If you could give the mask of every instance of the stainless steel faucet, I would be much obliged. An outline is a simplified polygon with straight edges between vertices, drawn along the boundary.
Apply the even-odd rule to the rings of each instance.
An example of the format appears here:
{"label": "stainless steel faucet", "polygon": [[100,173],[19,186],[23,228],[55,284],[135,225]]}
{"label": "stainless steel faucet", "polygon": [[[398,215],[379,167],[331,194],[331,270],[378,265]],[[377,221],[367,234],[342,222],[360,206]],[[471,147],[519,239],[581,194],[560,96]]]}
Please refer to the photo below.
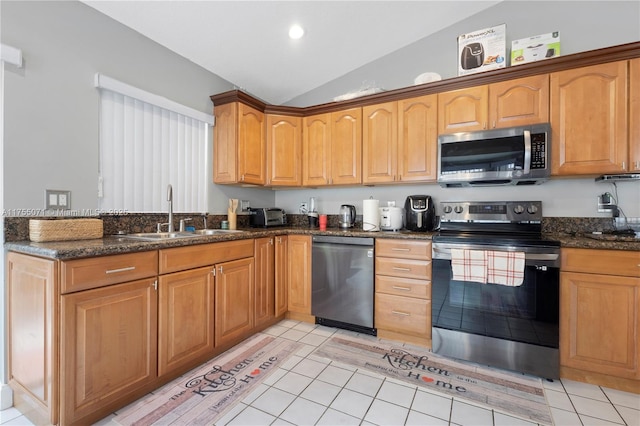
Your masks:
{"label": "stainless steel faucet", "polygon": [[167,190],[168,212],[168,232],[174,232],[173,215],[173,208],[172,204],[173,200],[172,186],[173,185],[169,184]]}

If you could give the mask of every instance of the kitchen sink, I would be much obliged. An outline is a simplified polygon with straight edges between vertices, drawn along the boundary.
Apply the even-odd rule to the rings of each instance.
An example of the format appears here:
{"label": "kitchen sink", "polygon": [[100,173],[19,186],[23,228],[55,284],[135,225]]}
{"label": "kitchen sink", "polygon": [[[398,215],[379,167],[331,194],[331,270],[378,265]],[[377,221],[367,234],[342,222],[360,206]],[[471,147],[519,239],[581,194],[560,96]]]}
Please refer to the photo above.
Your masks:
{"label": "kitchen sink", "polygon": [[215,229],[201,229],[199,230],[194,231],[194,234],[199,235],[217,235],[221,234],[238,233],[245,232],[241,230],[237,230]]}
{"label": "kitchen sink", "polygon": [[126,238],[145,240],[152,241],[159,241],[172,239],[191,238],[199,236],[199,235],[193,233],[185,232],[152,232],[148,233],[139,233],[127,234],[120,236]]}

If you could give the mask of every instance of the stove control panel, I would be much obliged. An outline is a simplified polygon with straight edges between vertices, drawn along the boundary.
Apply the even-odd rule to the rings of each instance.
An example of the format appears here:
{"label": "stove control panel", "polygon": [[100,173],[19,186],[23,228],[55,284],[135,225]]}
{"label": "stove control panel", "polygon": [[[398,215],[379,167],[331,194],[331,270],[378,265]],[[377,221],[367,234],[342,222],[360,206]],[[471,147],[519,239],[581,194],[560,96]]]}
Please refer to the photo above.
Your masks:
{"label": "stove control panel", "polygon": [[542,219],[542,201],[518,201],[496,202],[483,202],[473,201],[471,202],[441,202],[441,221],[458,222],[540,222]]}

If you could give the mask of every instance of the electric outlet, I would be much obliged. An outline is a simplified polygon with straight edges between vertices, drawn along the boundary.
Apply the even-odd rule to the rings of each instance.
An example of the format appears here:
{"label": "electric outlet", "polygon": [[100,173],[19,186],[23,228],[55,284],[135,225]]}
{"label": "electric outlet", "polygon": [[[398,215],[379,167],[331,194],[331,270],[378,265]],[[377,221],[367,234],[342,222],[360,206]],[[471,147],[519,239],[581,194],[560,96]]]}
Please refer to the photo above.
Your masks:
{"label": "electric outlet", "polygon": [[299,212],[302,214],[304,214],[308,212],[308,203],[306,202],[301,202],[299,206]]}
{"label": "electric outlet", "polygon": [[46,189],[45,192],[45,209],[63,209],[68,210],[71,206],[71,191],[59,190],[50,190]]}

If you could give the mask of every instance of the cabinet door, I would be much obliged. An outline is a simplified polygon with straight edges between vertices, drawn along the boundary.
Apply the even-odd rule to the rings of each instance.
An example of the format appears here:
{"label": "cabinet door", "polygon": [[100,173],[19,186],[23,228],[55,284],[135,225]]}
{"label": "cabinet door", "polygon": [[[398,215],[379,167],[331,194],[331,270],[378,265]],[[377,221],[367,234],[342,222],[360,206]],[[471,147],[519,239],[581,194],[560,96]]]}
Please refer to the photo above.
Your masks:
{"label": "cabinet door", "polygon": [[238,103],[230,103],[214,107],[215,125],[213,129],[213,165],[214,163],[213,178],[214,182],[222,184],[229,183],[237,183],[238,179],[237,174],[237,158],[238,153],[237,138],[237,129],[238,107]]}
{"label": "cabinet door", "polygon": [[361,172],[362,156],[362,110],[360,107],[331,113],[331,177],[330,184],[334,185],[359,184],[362,182]]}
{"label": "cabinet door", "polygon": [[160,376],[172,372],[193,361],[213,352],[214,346],[214,303],[213,266],[188,271],[159,276],[158,341],[158,371]]}
{"label": "cabinet door", "polygon": [[331,115],[327,113],[306,117],[303,120],[303,166],[302,170],[303,178],[302,186],[319,186],[328,185],[330,181],[331,153]]}
{"label": "cabinet door", "polygon": [[623,378],[640,379],[639,361],[640,345],[640,279],[627,277],[567,272],[561,272],[560,345],[560,365]]}
{"label": "cabinet door", "polygon": [[288,310],[294,312],[311,315],[311,252],[312,244],[310,236],[302,235],[288,235],[288,278],[289,282],[288,295]]}
{"label": "cabinet door", "polygon": [[238,342],[248,335],[253,326],[254,292],[254,258],[246,258],[216,265],[215,292],[215,345],[218,346],[231,343]]}
{"label": "cabinet door", "polygon": [[551,73],[551,122],[553,135],[552,152],[552,175],[574,175],[624,172],[628,156],[627,133],[627,61],[622,61]]}
{"label": "cabinet door", "polygon": [[62,407],[60,424],[78,423],[82,418],[118,400],[153,380],[157,375],[157,293],[154,278],[137,281],[69,294],[61,297],[61,341],[63,345],[60,352],[60,402]]}
{"label": "cabinet door", "polygon": [[397,133],[397,102],[388,102],[383,104],[367,106],[362,108],[363,118],[363,139],[362,156],[363,184],[369,184],[393,182],[397,179],[397,148],[398,142]]}
{"label": "cabinet door", "polygon": [[8,320],[8,334],[9,350],[8,354],[9,370],[9,381],[14,387],[16,383],[36,399],[38,404],[50,417],[42,421],[54,424],[58,424],[58,388],[54,384],[58,379],[58,365],[53,355],[57,352],[59,339],[55,322],[58,312],[58,305],[56,300],[58,263],[54,261],[10,252],[7,256]]}
{"label": "cabinet door", "polygon": [[439,134],[481,130],[487,129],[488,111],[488,85],[480,86],[439,93],[438,96],[438,130]]}
{"label": "cabinet door", "polygon": [[437,177],[437,119],[438,115],[437,106],[437,95],[429,95],[421,97],[398,101],[398,121],[399,125],[398,148],[398,175],[400,181],[407,182],[428,182],[435,181]]}
{"label": "cabinet door", "polygon": [[238,107],[238,174],[240,182],[251,184],[264,185],[266,180],[266,149],[264,123],[264,114],[256,109],[244,104],[240,103]]}
{"label": "cabinet door", "polygon": [[495,83],[489,86],[489,122],[492,128],[502,128],[549,122],[549,74],[535,76]]}
{"label": "cabinet door", "polygon": [[274,186],[299,186],[302,184],[301,165],[302,158],[301,157],[302,146],[301,142],[302,134],[302,118],[279,115],[267,115],[267,158],[268,184]]}
{"label": "cabinet door", "polygon": [[285,314],[288,309],[288,300],[287,296],[288,290],[288,236],[277,236],[275,239],[275,316],[277,317]]}
{"label": "cabinet door", "polygon": [[640,58],[630,60],[630,88],[629,90],[630,96],[629,127],[630,131],[629,140],[629,171],[640,172]]}
{"label": "cabinet door", "polygon": [[254,325],[258,326],[274,318],[275,308],[275,254],[274,237],[263,238],[255,239],[255,248],[254,252],[255,268],[255,290],[254,294],[255,306],[255,318]]}

